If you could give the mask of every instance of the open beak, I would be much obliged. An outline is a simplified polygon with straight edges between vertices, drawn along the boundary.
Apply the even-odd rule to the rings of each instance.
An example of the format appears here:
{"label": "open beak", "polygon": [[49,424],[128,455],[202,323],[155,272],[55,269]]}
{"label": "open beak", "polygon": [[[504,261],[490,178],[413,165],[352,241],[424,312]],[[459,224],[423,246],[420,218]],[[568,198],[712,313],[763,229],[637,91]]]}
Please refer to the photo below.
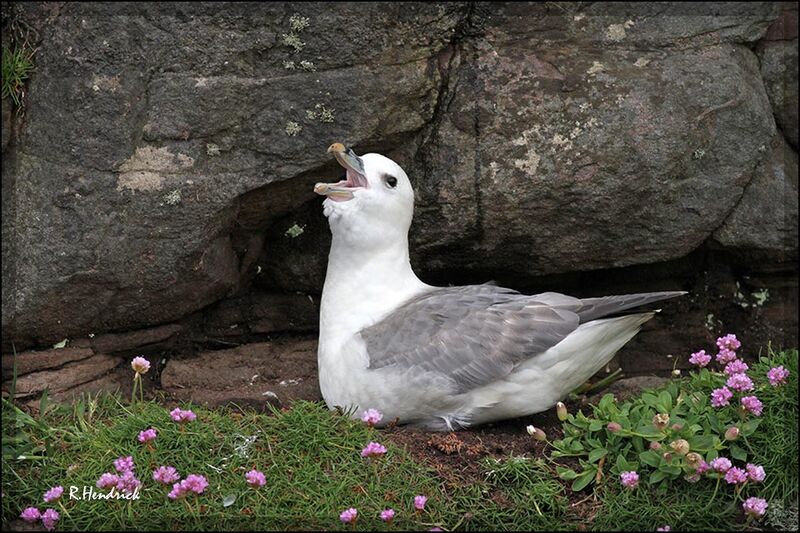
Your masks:
{"label": "open beak", "polygon": [[363,162],[360,157],[355,154],[352,149],[346,147],[341,143],[334,143],[327,149],[328,153],[332,153],[342,167],[346,168],[346,179],[333,184],[325,183],[317,183],[314,188],[314,192],[318,194],[327,196],[334,201],[346,201],[353,198],[353,192],[360,189],[368,188],[369,184],[365,176],[365,172]]}

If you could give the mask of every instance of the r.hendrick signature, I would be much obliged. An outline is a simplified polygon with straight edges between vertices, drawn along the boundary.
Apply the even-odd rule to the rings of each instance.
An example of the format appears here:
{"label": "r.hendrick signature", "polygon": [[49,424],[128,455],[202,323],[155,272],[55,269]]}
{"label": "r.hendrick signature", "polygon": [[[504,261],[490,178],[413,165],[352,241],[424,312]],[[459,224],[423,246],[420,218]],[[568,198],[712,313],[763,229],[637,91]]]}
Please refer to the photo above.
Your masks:
{"label": "r.hendrick signature", "polygon": [[90,500],[103,499],[107,500],[112,499],[117,499],[137,500],[141,497],[138,486],[131,492],[125,492],[119,491],[113,486],[108,493],[97,492],[93,486],[84,486],[81,493],[79,486],[69,486],[69,495],[70,499],[85,500]]}

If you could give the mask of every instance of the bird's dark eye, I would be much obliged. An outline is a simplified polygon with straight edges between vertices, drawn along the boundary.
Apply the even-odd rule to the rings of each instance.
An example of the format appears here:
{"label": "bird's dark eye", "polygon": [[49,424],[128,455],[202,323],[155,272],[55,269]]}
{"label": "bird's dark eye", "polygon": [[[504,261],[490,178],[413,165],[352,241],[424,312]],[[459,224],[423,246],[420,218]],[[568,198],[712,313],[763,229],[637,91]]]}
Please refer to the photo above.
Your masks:
{"label": "bird's dark eye", "polygon": [[397,180],[395,177],[391,176],[387,176],[386,175],[385,180],[388,186],[392,188],[395,188],[397,184]]}

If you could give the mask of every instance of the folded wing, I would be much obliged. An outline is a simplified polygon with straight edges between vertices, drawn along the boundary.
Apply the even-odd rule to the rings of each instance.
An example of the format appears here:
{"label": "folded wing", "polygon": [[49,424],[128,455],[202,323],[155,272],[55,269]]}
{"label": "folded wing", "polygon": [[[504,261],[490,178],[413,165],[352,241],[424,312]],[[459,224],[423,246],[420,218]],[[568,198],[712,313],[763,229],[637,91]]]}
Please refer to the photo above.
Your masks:
{"label": "folded wing", "polygon": [[369,369],[395,366],[401,369],[435,373],[448,377],[454,384],[454,392],[463,393],[507,376],[521,362],[545,352],[572,333],[582,323],[640,305],[684,294],[680,292],[651,293],[593,298],[583,300],[552,292],[528,296],[495,285],[473,285],[457,287],[438,288],[411,299],[381,321],[361,331],[370,358]]}

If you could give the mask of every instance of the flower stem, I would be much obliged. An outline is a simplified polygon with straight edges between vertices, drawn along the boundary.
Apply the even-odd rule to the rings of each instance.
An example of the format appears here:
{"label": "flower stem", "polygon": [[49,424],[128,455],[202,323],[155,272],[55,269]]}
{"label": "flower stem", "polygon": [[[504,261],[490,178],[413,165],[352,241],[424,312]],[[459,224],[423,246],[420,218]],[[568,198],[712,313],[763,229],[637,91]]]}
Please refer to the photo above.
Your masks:
{"label": "flower stem", "polygon": [[135,403],[136,399],[136,394],[137,388],[139,381],[139,374],[138,372],[134,374],[133,382],[133,386],[132,390],[131,403]]}
{"label": "flower stem", "polygon": [[[646,435],[642,434],[632,431],[623,429],[619,431],[620,436],[638,436],[647,439],[651,439],[661,437],[663,438],[665,436],[663,432],[656,436],[650,435]],[[625,434],[624,435],[621,433],[625,432]]]}
{"label": "flower stem", "polygon": [[717,480],[714,491],[712,495],[712,497],[709,501],[709,504],[714,501],[715,498],[720,484],[721,478],[721,474],[718,474]]}
{"label": "flower stem", "polygon": [[59,498],[59,506],[67,518],[71,518],[69,513],[68,511],[63,504],[63,503]]}

